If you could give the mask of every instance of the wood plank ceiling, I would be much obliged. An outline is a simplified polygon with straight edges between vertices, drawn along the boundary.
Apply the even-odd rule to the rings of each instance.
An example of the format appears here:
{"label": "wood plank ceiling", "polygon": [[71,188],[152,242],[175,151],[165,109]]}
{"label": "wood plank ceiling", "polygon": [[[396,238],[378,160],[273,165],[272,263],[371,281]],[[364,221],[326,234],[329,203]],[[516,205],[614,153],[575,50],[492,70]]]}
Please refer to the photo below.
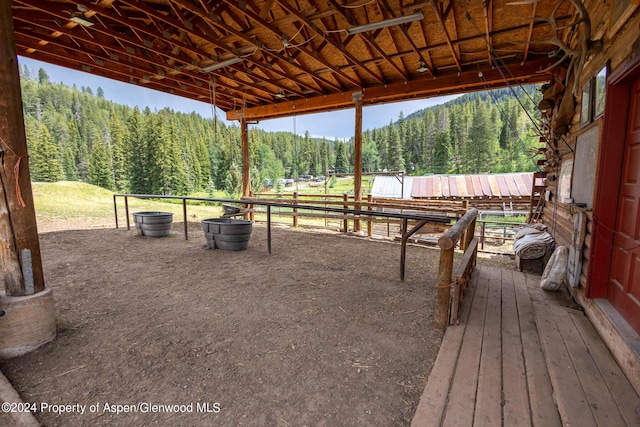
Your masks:
{"label": "wood plank ceiling", "polygon": [[[554,34],[548,19],[559,2],[555,15],[559,26],[573,19],[574,9],[567,0],[415,0],[277,0],[12,0],[15,38],[19,55],[205,102],[213,102],[227,113],[227,118],[254,120],[352,107],[352,92],[363,92],[363,105],[395,101],[504,86],[515,79],[528,83],[549,80],[548,74],[538,72],[556,60],[550,57],[558,48],[548,43],[528,43],[550,39]],[[416,21],[355,33],[346,30],[368,23],[374,23],[413,14]],[[235,63],[210,71],[205,68],[234,59]]]}

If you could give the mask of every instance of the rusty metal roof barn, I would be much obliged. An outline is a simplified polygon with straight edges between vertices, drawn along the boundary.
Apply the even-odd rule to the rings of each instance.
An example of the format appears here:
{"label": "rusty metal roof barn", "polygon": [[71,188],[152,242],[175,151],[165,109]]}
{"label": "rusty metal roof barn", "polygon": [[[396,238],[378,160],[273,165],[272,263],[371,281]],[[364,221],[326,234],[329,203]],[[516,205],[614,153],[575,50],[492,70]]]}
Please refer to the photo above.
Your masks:
{"label": "rusty metal roof barn", "polygon": [[506,173],[504,174],[469,175],[444,175],[413,177],[411,195],[414,198],[433,198],[437,199],[454,198],[531,198],[533,173]]}
{"label": "rusty metal roof barn", "polygon": [[575,7],[569,2],[532,2],[501,0],[485,1],[420,0],[409,2],[388,0],[265,0],[243,1],[177,0],[12,0],[13,21],[18,54],[24,56],[201,101],[214,103],[226,112],[229,120],[257,120],[353,107],[352,92],[361,92],[364,105],[479,90],[518,82],[527,83],[547,81],[550,76],[542,71],[557,60],[558,46],[552,39],[572,20]]}

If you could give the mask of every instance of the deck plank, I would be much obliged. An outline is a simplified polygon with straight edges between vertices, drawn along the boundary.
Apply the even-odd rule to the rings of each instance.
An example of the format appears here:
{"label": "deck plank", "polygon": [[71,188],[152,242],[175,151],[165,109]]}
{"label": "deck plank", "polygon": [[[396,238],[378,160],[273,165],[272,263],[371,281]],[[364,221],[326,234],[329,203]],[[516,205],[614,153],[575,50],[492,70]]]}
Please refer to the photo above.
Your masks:
{"label": "deck plank", "polygon": [[635,409],[639,401],[638,395],[635,391],[597,332],[589,320],[583,313],[575,312],[570,312],[569,314],[586,345],[589,352],[593,357],[606,385],[614,397],[615,395],[615,401],[626,424],[630,426],[638,426],[636,418]]}
{"label": "deck plank", "polygon": [[459,355],[461,345],[468,319],[471,306],[480,273],[476,270],[472,274],[460,311],[460,323],[456,326],[449,327],[445,333],[438,354],[428,378],[426,386],[411,424],[412,427],[426,427],[439,426],[442,420]]}
{"label": "deck plank", "polygon": [[530,285],[528,288],[534,309],[536,321],[552,384],[556,401],[563,425],[586,427],[597,426],[587,398],[580,382],[570,354],[564,342],[553,314],[540,288]]}
{"label": "deck plank", "polygon": [[557,304],[550,304],[551,310],[555,318],[563,340],[569,352],[583,390],[597,424],[601,426],[623,426],[625,423],[595,363],[567,311],[572,309]]}
{"label": "deck plank", "polygon": [[490,268],[488,299],[486,309],[478,381],[476,407],[474,421],[474,426],[495,426],[501,424],[502,381],[501,322],[501,269]]}
{"label": "deck plank", "polygon": [[525,274],[518,272],[514,274],[514,283],[520,322],[520,330],[522,341],[522,350],[525,362],[531,412],[531,420],[534,427],[542,427],[561,426],[559,414],[553,396],[553,391],[540,341],[534,316],[533,307],[527,288]]}
{"label": "deck plank", "polygon": [[479,277],[467,326],[466,326],[457,367],[452,383],[451,390],[442,426],[472,426],[476,399],[477,383],[485,315],[489,285],[489,270],[484,267],[479,267]]}
{"label": "deck plank", "polygon": [[513,271],[503,270],[501,286],[502,294],[502,370],[504,403],[503,404],[503,421],[505,426],[532,426],[527,385],[527,380],[523,352],[515,290],[514,275]]}

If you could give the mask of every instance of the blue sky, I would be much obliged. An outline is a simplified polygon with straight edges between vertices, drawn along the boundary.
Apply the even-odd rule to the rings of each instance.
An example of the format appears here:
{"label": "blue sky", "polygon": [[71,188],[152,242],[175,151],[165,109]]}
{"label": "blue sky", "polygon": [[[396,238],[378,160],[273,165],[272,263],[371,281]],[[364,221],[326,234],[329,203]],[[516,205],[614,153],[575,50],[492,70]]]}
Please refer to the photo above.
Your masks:
{"label": "blue sky", "polygon": [[[19,64],[28,66],[36,72],[43,67],[52,82],[61,82],[69,86],[75,84],[79,89],[81,86],[90,87],[95,94],[98,87],[103,89],[105,99],[122,104],[143,109],[147,106],[153,110],[168,107],[180,112],[189,113],[194,111],[204,117],[209,118],[213,116],[211,105],[207,103],[191,100],[162,92],[65,68],[19,56]],[[294,120],[296,133],[303,135],[308,131],[311,136],[347,139],[353,137],[355,116],[354,108],[334,112],[303,115],[279,119],[266,120],[252,126],[268,131],[294,131]],[[406,116],[416,111],[429,106],[441,104],[457,96],[447,96],[418,100],[401,102],[363,108],[363,130],[381,127],[398,118],[401,111]],[[224,121],[225,113],[216,108],[218,117]]]}

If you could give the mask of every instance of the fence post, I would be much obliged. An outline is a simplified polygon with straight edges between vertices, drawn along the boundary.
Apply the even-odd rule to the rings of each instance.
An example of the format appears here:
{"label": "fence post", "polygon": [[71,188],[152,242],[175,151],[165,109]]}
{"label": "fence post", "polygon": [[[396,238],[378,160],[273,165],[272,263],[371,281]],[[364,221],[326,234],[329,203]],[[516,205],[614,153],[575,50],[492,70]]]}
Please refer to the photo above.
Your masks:
{"label": "fence post", "polygon": [[[368,238],[372,236],[373,225],[372,218],[370,215],[369,218],[367,222],[367,232]],[[373,197],[370,193],[367,197],[368,207],[368,211],[372,211],[372,205]]]}
{"label": "fence post", "polygon": [[448,324],[449,318],[450,298],[452,275],[453,270],[454,248],[440,250],[439,271],[434,316],[434,321],[437,328],[441,330],[445,330]]}
{"label": "fence post", "polygon": [[126,222],[127,226],[127,230],[130,230],[130,224],[129,211],[128,202],[128,198],[126,195],[124,196],[125,208]]}
{"label": "fence post", "polygon": [[[293,208],[293,227],[298,227],[298,215],[297,217],[298,210],[297,208]],[[297,190],[294,194],[293,204],[297,204],[298,198],[298,194]]]}
{"label": "fence post", "polygon": [[[254,205],[253,204],[249,204],[248,207],[248,209],[250,209],[249,215],[249,219],[250,221],[254,221],[255,217],[254,209]],[[249,195],[252,199],[255,195],[254,191],[250,191]]]}
{"label": "fence post", "polygon": [[118,216],[117,207],[116,196],[114,193],[113,197],[114,207],[115,223],[116,229],[119,228],[118,225]]}
{"label": "fence post", "polygon": [[187,199],[183,197],[182,202],[183,200],[183,212],[184,230],[185,240],[188,240],[188,225],[187,218],[188,220],[187,213],[187,202],[186,204]]}
{"label": "fence post", "polygon": [[[345,213],[342,215],[344,216],[343,225],[343,229],[346,234],[348,231],[348,223],[347,214]],[[345,193],[343,195],[343,200],[345,203],[343,204],[343,208],[346,209],[348,209],[348,195],[349,194]]]}

